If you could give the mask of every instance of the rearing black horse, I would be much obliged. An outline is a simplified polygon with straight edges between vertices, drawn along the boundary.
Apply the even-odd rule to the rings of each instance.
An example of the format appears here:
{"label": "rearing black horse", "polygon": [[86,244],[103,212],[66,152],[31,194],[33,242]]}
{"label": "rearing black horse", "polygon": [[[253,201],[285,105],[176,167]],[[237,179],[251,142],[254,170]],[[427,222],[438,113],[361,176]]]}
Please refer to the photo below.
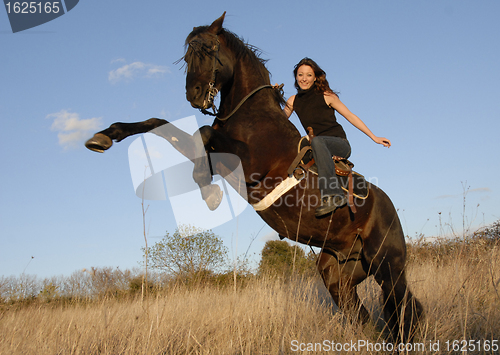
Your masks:
{"label": "rearing black horse", "polygon": [[[222,193],[217,185],[211,183],[213,174],[227,175],[234,169],[229,161],[210,162],[210,153],[231,153],[240,158],[243,169],[248,203],[256,205],[287,177],[287,170],[296,156],[300,133],[284,115],[281,105],[285,100],[270,84],[269,73],[263,62],[250,46],[246,45],[234,34],[222,28],[225,14],[208,26],[196,27],[186,39],[187,50],[184,59],[187,65],[186,97],[193,107],[205,110],[213,106],[213,97],[220,92],[220,109],[212,125],[199,128],[203,144],[197,143],[193,136],[173,127],[161,135],[183,154],[195,162],[193,177],[200,187],[203,198],[212,210],[220,203]],[[408,289],[405,273],[406,250],[403,231],[396,211],[391,201],[383,191],[374,185],[368,184],[369,196],[363,201],[357,200],[357,213],[353,213],[347,205],[324,218],[315,218],[314,211],[320,197],[315,174],[306,174],[305,178],[285,193],[273,204],[259,208],[258,213],[279,235],[306,244],[323,248],[317,260],[317,267],[328,290],[340,308],[357,310],[361,322],[369,319],[368,313],[359,300],[355,286],[372,274],[382,288],[384,297],[384,316],[394,340],[407,341],[413,337],[423,308]],[[169,122],[156,117],[146,121],[134,123],[114,123],[107,129],[95,134],[86,144],[89,149],[101,152],[111,147],[113,139],[118,142],[131,135],[148,132]],[[288,202],[295,197],[295,203]],[[234,185],[238,182],[227,180]]]}

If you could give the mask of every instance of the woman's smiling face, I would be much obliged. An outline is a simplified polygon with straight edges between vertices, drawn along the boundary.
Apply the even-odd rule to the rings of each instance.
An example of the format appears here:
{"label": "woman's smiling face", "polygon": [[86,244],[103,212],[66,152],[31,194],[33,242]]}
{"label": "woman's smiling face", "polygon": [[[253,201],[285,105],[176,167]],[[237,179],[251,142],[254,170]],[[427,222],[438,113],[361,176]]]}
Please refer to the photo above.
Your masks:
{"label": "woman's smiling face", "polygon": [[296,80],[299,86],[302,90],[306,90],[312,87],[312,86],[316,80],[316,77],[313,69],[308,65],[302,65],[298,68],[297,73]]}

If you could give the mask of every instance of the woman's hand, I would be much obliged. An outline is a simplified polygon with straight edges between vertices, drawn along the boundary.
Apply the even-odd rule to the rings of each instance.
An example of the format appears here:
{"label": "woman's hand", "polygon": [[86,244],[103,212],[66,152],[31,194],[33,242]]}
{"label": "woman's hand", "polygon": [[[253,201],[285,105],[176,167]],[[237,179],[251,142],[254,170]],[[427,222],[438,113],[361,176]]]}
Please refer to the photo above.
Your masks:
{"label": "woman's hand", "polygon": [[376,143],[384,145],[386,147],[390,147],[391,145],[391,143],[389,139],[381,137],[374,137],[373,140]]}

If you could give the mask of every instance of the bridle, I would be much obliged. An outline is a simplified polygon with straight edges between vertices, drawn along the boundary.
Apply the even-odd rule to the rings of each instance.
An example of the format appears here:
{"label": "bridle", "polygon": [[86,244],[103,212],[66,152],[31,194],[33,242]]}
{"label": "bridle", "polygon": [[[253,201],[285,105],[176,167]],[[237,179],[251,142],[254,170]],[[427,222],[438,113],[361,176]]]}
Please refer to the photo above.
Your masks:
{"label": "bridle", "polygon": [[[220,42],[218,36],[214,34],[212,34],[215,38],[215,44],[213,47],[214,53],[212,63],[212,72],[207,91],[204,98],[203,105],[200,109],[201,112],[206,115],[214,116],[221,121],[225,121],[229,119],[249,98],[262,89],[267,88],[275,88],[271,85],[263,85],[258,87],[252,91],[241,100],[238,105],[234,108],[230,114],[222,118],[218,116],[218,112],[217,108],[214,103],[215,98],[219,91],[216,87],[216,82],[218,70],[217,63],[219,63],[222,67],[222,64],[219,58]],[[283,84],[277,89],[282,90]],[[207,110],[212,108],[213,113]]]}
{"label": "bridle", "polygon": [[[212,34],[215,38],[215,43],[213,47],[215,53],[212,57],[212,72],[211,77],[207,91],[204,99],[203,104],[200,110],[203,114],[208,115],[217,116],[217,109],[214,103],[215,98],[219,91],[216,87],[216,80],[218,71],[217,62],[218,62],[222,65],[219,58],[220,42],[218,36],[214,34]],[[212,113],[206,110],[211,108],[214,112]]]}

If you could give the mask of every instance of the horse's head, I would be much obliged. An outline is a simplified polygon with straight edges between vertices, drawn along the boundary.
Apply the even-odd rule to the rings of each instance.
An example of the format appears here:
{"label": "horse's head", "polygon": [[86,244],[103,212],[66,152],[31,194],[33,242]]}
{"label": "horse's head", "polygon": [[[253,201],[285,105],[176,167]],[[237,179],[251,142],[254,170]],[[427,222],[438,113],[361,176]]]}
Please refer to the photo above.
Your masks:
{"label": "horse's head", "polygon": [[223,86],[233,76],[233,62],[230,57],[230,53],[225,46],[221,38],[224,31],[222,27],[225,15],[225,11],[222,16],[216,20],[209,26],[195,27],[186,40],[187,49],[184,59],[187,64],[186,89],[186,97],[193,107],[202,109],[206,109],[212,107],[214,98],[217,93]]}

